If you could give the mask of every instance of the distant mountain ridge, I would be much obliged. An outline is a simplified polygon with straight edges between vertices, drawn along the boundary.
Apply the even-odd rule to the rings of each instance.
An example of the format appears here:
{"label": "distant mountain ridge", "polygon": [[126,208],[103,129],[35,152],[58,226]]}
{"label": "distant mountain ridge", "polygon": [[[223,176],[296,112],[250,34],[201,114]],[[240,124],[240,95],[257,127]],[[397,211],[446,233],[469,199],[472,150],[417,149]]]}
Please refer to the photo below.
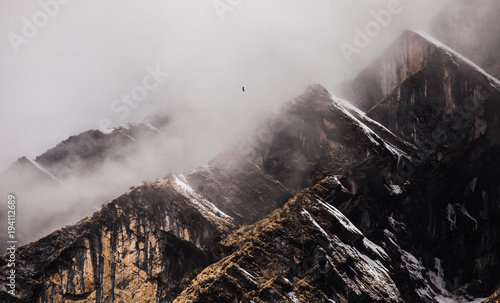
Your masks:
{"label": "distant mountain ridge", "polygon": [[[320,85],[314,83],[301,95],[284,105],[281,110],[218,155],[205,166],[141,185],[114,199],[93,215],[18,249],[18,291],[15,298],[6,293],[6,260],[0,259],[0,298],[6,302],[310,302],[467,302],[490,296],[492,303],[500,286],[500,149],[498,123],[499,81],[425,34],[406,30],[390,48],[356,77],[349,85],[345,100],[336,97]],[[444,132],[446,136],[431,136],[436,132]],[[456,108],[468,110],[457,115]]]}

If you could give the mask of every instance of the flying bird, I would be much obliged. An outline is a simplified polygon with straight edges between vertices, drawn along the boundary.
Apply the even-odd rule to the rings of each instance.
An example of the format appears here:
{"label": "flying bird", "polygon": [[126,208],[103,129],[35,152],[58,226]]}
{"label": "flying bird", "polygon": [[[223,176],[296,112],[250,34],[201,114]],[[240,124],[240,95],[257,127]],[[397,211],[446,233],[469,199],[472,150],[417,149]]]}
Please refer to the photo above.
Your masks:
{"label": "flying bird", "polygon": [[243,85],[242,90],[244,93],[245,91],[245,89]]}

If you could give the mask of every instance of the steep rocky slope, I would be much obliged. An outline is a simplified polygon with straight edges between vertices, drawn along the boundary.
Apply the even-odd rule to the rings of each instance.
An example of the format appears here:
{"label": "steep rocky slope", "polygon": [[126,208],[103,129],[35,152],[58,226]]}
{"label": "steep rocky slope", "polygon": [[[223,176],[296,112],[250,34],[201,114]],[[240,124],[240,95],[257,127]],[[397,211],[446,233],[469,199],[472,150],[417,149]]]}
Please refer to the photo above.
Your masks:
{"label": "steep rocky slope", "polygon": [[372,63],[353,80],[348,89],[348,95],[365,111],[367,115],[385,126],[397,135],[417,145],[424,154],[441,157],[449,152],[457,150],[477,139],[491,128],[496,128],[498,115],[500,111],[500,82],[489,75],[470,61],[425,33],[406,31],[398,39],[383,55]]}
{"label": "steep rocky slope", "polygon": [[[411,176],[418,195],[410,198],[405,208],[412,215],[404,215],[398,219],[413,228],[408,233],[412,235],[414,247],[420,245],[427,255],[440,258],[447,288],[454,290],[464,287],[471,293],[484,296],[498,285],[498,228],[497,223],[500,205],[498,195],[499,184],[498,171],[499,144],[498,115],[500,111],[499,82],[459,54],[425,34],[407,31],[378,59],[352,81],[351,96],[363,101],[358,103],[367,110],[367,115],[378,121],[403,138],[417,145],[422,158],[433,156],[423,165],[410,166]],[[426,266],[433,266],[430,258]]]}
{"label": "steep rocky slope", "polygon": [[[167,263],[186,263],[175,254],[164,257],[166,247],[171,247],[172,242],[186,243],[186,249],[191,248],[193,254],[205,254],[203,260],[213,260],[222,256],[223,252],[217,243],[243,224],[252,224],[275,209],[281,207],[297,188],[311,185],[328,174],[340,173],[352,163],[372,158],[390,159],[394,166],[402,152],[382,139],[353,116],[321,86],[313,85],[301,96],[283,108],[276,118],[257,128],[256,135],[266,132],[271,135],[267,141],[247,140],[245,144],[231,147],[208,165],[181,175],[174,175],[138,188],[112,202],[91,218],[52,234],[19,250],[22,271],[18,280],[22,290],[18,296],[25,300],[55,301],[71,298],[75,300],[105,300],[115,297],[125,301],[138,295],[158,298],[171,298],[173,293],[163,290],[172,288],[189,275],[184,270],[180,276],[168,276],[160,279],[158,272],[163,272]],[[42,243],[56,243],[50,249]],[[346,152],[350,154],[350,164],[345,157]],[[276,121],[285,124],[277,128]],[[242,148],[251,152],[241,152]]]}
{"label": "steep rocky slope", "polygon": [[[43,236],[65,225],[76,221],[100,208],[102,203],[122,193],[132,185],[140,182],[142,177],[147,180],[151,175],[150,164],[145,160],[155,157],[157,170],[153,174],[164,176],[171,167],[165,157],[169,139],[164,131],[168,126],[168,119],[163,116],[156,116],[148,122],[126,125],[104,132],[97,130],[90,130],[71,137],[34,159],[21,158],[0,174],[0,193],[3,197],[11,193],[16,193],[20,202],[19,216],[17,216],[19,229],[17,235],[20,244],[24,244]],[[0,224],[5,225],[7,209],[3,205],[0,209]],[[135,170],[135,175],[131,171],[128,175],[119,172],[126,169]],[[5,251],[5,242],[1,240],[0,248]],[[101,186],[103,181],[107,182],[105,189]],[[4,241],[4,233],[0,237]],[[58,197],[57,202],[53,197]]]}
{"label": "steep rocky slope", "polygon": [[[17,249],[16,297],[8,295],[5,255],[0,261],[0,299],[7,302],[363,302],[466,302],[489,297],[492,303],[500,287],[500,135],[498,128],[498,81],[453,51],[424,34],[407,31],[378,59],[350,83],[350,95],[367,113],[336,97],[319,85],[311,85],[302,95],[286,104],[272,117],[250,130],[206,165],[181,174],[173,174],[135,188],[110,202],[92,216]],[[431,135],[443,131],[447,135],[436,138]],[[428,149],[428,142],[435,142],[436,149]]]}
{"label": "steep rocky slope", "polygon": [[[141,299],[149,303],[157,297],[172,297],[184,278],[189,278],[191,271],[202,268],[215,258],[217,251],[216,243],[235,228],[236,220],[230,204],[224,205],[226,213],[192,189],[183,175],[176,175],[164,180],[141,186],[107,204],[102,210],[72,226],[64,228],[18,250],[19,268],[17,282],[20,290],[19,297],[26,301],[57,302],[65,300],[101,302],[113,299],[119,302],[131,302]],[[230,200],[247,197],[249,190],[259,202],[254,209],[263,210],[270,205],[282,202],[290,195],[288,191],[256,168],[250,167],[241,172],[253,180],[252,188],[234,178],[230,184],[219,184],[221,193],[225,187],[233,187],[243,197],[233,197],[230,193],[225,198]],[[214,179],[224,178],[220,172],[206,170]],[[6,263],[3,259],[1,267],[5,268]]]}
{"label": "steep rocky slope", "polygon": [[[224,241],[224,245],[232,252],[229,256],[205,269],[174,302],[380,302],[400,302],[402,297],[417,296],[416,293],[401,293],[399,289],[406,291],[406,283],[411,280],[429,295],[435,294],[421,275],[423,268],[413,256],[402,250],[395,244],[390,231],[386,229],[380,232],[385,241],[384,246],[395,250],[389,256],[385,249],[370,240],[336,208],[329,203],[349,203],[356,195],[348,191],[337,178],[332,176],[324,179],[311,189],[305,190],[294,197],[282,208],[258,223],[240,230]],[[397,262],[403,265],[399,267],[392,267]]]}

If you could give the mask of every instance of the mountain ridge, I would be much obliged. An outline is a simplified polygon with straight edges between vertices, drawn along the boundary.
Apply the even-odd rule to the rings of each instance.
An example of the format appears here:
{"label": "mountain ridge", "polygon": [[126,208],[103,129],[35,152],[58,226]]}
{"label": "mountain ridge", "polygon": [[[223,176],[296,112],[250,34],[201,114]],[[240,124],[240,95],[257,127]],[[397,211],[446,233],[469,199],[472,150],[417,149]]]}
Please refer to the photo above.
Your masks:
{"label": "mountain ridge", "polygon": [[[366,114],[348,101],[336,97],[319,84],[310,85],[304,93],[284,105],[281,110],[216,156],[205,166],[141,185],[114,199],[93,215],[18,249],[19,274],[17,298],[6,295],[6,258],[0,259],[0,297],[7,301],[74,302],[290,302],[393,302],[471,301],[488,296],[493,300],[500,283],[500,172],[497,109],[500,100],[496,85],[471,66],[461,69],[454,56],[415,32],[407,31],[393,44],[402,48],[395,52],[406,58],[401,65],[391,52],[385,53],[350,83],[363,98],[362,108],[376,102]],[[415,127],[410,120],[415,109],[430,104],[423,113],[452,108],[470,96],[477,107],[467,115],[436,115],[436,123],[427,125],[432,132],[456,125],[469,130],[474,119],[484,119],[486,126],[479,136],[457,135],[452,147],[429,152],[418,138],[426,135],[425,129]],[[445,62],[435,69],[419,68],[430,62]],[[437,146],[455,138],[451,136],[437,140]],[[374,86],[379,86],[371,94],[365,93]],[[459,72],[442,76],[446,70]],[[483,100],[485,89],[492,93]]]}

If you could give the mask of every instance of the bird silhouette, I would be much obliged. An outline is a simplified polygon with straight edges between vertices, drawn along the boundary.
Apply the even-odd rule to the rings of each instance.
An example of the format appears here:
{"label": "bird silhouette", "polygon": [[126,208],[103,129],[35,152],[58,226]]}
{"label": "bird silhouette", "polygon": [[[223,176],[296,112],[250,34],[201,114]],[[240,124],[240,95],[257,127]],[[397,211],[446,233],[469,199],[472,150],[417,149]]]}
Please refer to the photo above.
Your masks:
{"label": "bird silhouette", "polygon": [[243,85],[242,90],[244,93],[245,91],[245,89]]}

